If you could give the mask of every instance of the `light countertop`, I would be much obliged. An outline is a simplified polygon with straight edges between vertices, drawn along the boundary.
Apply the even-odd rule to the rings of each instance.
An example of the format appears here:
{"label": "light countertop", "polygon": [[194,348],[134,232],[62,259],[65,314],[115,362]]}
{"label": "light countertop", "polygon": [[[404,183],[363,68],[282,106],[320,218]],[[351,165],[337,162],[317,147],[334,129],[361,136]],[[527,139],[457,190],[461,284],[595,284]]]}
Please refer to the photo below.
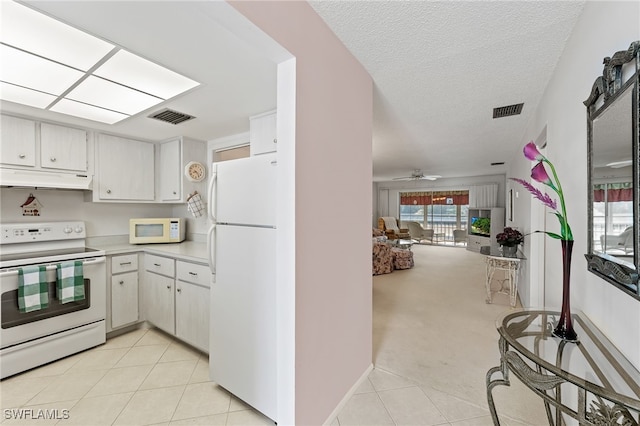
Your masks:
{"label": "light countertop", "polygon": [[207,247],[206,243],[191,241],[185,241],[181,243],[169,244],[141,244],[137,245],[125,243],[107,244],[92,244],[91,247],[98,249],[105,250],[107,255],[114,255],[141,252],[153,254],[161,256],[167,256],[182,260],[204,264],[208,264]]}

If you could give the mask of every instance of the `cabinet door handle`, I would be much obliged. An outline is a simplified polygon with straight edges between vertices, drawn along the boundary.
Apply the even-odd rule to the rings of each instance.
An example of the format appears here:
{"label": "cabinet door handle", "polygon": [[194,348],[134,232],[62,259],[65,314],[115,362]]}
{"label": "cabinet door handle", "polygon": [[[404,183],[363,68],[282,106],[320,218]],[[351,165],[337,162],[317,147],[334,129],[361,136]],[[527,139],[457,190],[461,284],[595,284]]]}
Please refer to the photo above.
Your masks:
{"label": "cabinet door handle", "polygon": [[277,138],[274,138],[273,141],[273,143],[277,143]]}
{"label": "cabinet door handle", "polygon": [[181,288],[177,288],[176,291],[179,293],[181,293]]}
{"label": "cabinet door handle", "polygon": [[173,191],[173,195],[176,195],[178,193],[175,191]]}
{"label": "cabinet door handle", "polygon": [[152,264],[157,267],[160,267],[161,265],[157,263]]}
{"label": "cabinet door handle", "polygon": [[24,154],[20,154],[17,156],[21,159],[27,158],[26,157],[26,155]]}
{"label": "cabinet door handle", "polygon": [[124,281],[122,280],[118,282],[120,283],[118,284],[123,285],[124,283]]}
{"label": "cabinet door handle", "polygon": [[121,266],[127,265],[131,265],[131,262],[121,262],[120,265]]}
{"label": "cabinet door handle", "polygon": [[110,188],[109,190],[108,188],[106,191],[107,194],[110,194],[111,192]]}
{"label": "cabinet door handle", "polygon": [[193,272],[189,272],[189,274],[193,276],[197,276],[198,274]]}
{"label": "cabinet door handle", "polygon": [[167,289],[171,289],[171,285],[167,285],[166,289],[167,287]]}
{"label": "cabinet door handle", "polygon": [[50,160],[52,162],[56,162],[56,157],[51,157]]}

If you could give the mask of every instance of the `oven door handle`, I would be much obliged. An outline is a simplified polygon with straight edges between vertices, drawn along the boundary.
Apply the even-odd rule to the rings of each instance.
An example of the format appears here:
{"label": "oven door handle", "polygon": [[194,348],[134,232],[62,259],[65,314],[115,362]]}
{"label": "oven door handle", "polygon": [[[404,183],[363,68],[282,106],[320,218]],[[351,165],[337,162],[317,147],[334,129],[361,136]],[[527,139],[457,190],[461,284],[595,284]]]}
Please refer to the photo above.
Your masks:
{"label": "oven door handle", "polygon": [[[87,259],[83,261],[83,267],[86,266],[103,263],[106,261],[106,257],[102,256],[102,257]],[[12,268],[6,271],[0,272],[0,278],[3,278],[15,275],[17,275],[20,268]],[[47,271],[55,270],[60,262],[45,263]]]}

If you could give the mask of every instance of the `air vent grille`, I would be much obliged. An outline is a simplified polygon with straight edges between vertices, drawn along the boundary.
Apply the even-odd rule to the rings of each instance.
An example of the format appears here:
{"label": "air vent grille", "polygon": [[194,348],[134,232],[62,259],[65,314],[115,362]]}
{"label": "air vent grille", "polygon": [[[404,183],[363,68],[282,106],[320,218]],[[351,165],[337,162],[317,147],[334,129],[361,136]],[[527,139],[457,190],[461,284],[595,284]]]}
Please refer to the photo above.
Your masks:
{"label": "air vent grille", "polygon": [[507,106],[499,107],[493,109],[493,118],[499,118],[516,115],[519,115],[521,112],[524,104],[522,103]]}
{"label": "air vent grille", "polygon": [[196,117],[190,115],[169,109],[164,109],[149,116],[149,118],[155,119],[175,125],[192,119]]}

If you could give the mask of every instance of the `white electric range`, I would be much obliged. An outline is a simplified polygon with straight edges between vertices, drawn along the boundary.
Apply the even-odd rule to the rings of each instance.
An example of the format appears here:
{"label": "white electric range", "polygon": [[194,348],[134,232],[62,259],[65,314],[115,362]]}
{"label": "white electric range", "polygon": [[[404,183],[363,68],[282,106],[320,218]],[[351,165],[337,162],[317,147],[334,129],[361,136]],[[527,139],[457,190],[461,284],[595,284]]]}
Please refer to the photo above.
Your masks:
{"label": "white electric range", "polygon": [[[65,221],[61,222],[1,224],[0,232],[0,378],[4,378],[104,343],[106,334],[105,320],[106,314],[106,271],[104,251],[85,247],[86,231],[84,221]],[[18,308],[18,273],[20,269],[32,265],[46,266],[49,301],[48,306],[39,310],[23,313]],[[62,304],[56,297],[56,270],[60,261],[81,260],[86,299]]]}

